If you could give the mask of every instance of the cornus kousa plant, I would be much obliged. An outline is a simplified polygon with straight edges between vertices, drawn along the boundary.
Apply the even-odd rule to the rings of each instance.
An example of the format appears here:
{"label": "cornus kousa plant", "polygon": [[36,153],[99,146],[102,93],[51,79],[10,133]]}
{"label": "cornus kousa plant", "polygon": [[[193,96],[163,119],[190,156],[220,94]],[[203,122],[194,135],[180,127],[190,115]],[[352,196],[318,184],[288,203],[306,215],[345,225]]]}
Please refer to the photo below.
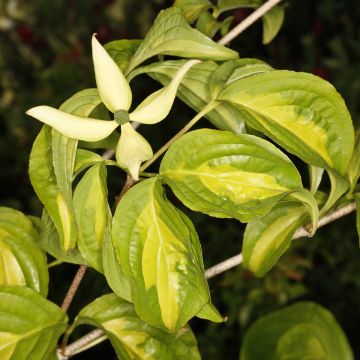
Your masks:
{"label": "cornus kousa plant", "polygon": [[[187,323],[195,316],[218,324],[219,330],[228,314],[221,314],[211,302],[207,279],[240,264],[259,277],[265,276],[277,263],[296,238],[313,235],[318,228],[354,210],[359,198],[356,185],[360,175],[359,141],[355,139],[353,124],[343,99],[331,84],[316,76],[306,73],[275,69],[259,59],[240,58],[237,52],[225,46],[257,19],[263,18],[263,42],[268,43],[275,37],[283,22],[284,10],[280,1],[240,1],[176,0],[172,7],[161,11],[143,40],[116,40],[102,46],[94,34],[91,42],[96,88],[82,90],[64,102],[59,109],[40,104],[26,113],[44,124],[32,147],[29,165],[30,181],[44,208],[41,218],[27,215],[10,208],[0,207],[0,359],[66,359],[109,338],[119,359],[201,359],[195,337]],[[352,351],[342,330],[328,310],[312,302],[300,302],[260,319],[252,325],[245,336],[240,352],[241,359],[353,359]],[[192,221],[166,197],[170,190],[186,208],[218,218],[233,218],[246,225],[241,253],[205,271],[199,239]],[[197,112],[193,119],[153,155],[152,146],[140,133],[142,124],[153,125],[166,120],[176,97]],[[70,323],[66,313],[88,266],[102,274],[113,292],[86,305]],[[79,264],[79,269],[60,308],[46,299],[49,281],[48,258],[57,262]],[[160,88],[132,109],[131,80],[144,73],[160,83]],[[108,202],[107,166],[114,166],[127,173],[127,179],[114,203]],[[253,7],[254,12],[230,32],[233,17],[220,16],[240,7]],[[295,158],[308,165],[310,187],[306,189],[293,162]],[[77,340],[72,339],[72,331],[84,323],[98,328]],[[327,193],[318,190],[325,172],[332,186]],[[160,158],[158,172],[146,173],[146,169]],[[192,126],[205,117],[204,128],[191,130]],[[101,149],[108,150],[101,156]]]}

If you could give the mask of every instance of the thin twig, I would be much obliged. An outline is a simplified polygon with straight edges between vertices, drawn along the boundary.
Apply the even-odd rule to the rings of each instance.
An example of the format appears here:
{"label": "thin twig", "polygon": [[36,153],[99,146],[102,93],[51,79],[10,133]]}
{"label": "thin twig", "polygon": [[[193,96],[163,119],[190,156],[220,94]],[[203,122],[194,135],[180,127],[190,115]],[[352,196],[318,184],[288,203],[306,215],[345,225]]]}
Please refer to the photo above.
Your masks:
{"label": "thin twig", "polygon": [[78,269],[76,274],[69,288],[67,293],[61,306],[61,309],[65,312],[67,312],[82,280],[85,274],[87,269],[87,265],[81,265]]}
{"label": "thin twig", "polygon": [[120,193],[116,198],[115,203],[115,208],[116,208],[120,201],[126,193],[137,181],[129,175],[127,175],[127,179]]}
{"label": "thin twig", "polygon": [[[82,351],[79,349],[83,349],[87,348],[88,344],[92,342],[96,339],[104,336],[104,332],[100,329],[97,329],[84,336],[78,340],[67,346],[64,352],[68,357]],[[242,263],[242,254],[238,254],[230,258],[207,269],[204,276],[208,279],[226,271],[239,265]],[[322,227],[338,219],[355,211],[356,207],[355,203],[351,203],[324,216],[319,220],[318,224],[318,228]],[[309,232],[304,226],[298,229],[295,233],[292,239],[297,239],[301,237],[309,236]]]}
{"label": "thin twig", "polygon": [[256,21],[260,18],[272,8],[280,2],[282,1],[280,0],[269,0],[261,6],[246,18],[234,28],[231,31],[218,41],[219,44],[223,45],[227,44],[255,22]]}
{"label": "thin twig", "polygon": [[[206,270],[205,275],[207,279],[211,278],[219,274],[237,266],[241,264],[243,260],[242,254],[239,254],[222,262]],[[326,215],[319,220],[318,224],[318,228],[322,227],[332,222],[337,219],[342,217],[356,210],[356,206],[354,202],[347,205]],[[294,233],[292,240],[304,237],[308,237],[309,235],[308,225],[300,228]]]}

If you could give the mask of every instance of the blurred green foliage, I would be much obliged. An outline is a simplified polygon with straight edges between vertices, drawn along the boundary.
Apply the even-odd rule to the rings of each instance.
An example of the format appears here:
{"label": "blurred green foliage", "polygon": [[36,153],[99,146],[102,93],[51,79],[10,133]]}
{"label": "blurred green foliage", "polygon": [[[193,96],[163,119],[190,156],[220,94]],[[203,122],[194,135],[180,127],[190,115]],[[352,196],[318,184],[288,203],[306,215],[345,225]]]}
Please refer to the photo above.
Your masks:
{"label": "blurred green foliage", "polygon": [[[93,0],[81,1],[59,0],[48,1],[42,0],[4,0],[0,5],[0,205],[12,206],[29,213],[39,214],[41,207],[30,185],[27,173],[29,152],[40,125],[23,114],[29,107],[42,104],[58,106],[76,91],[95,85],[90,54],[90,37],[96,31],[102,43],[121,38],[139,38],[143,37],[159,10],[172,4],[169,0]],[[360,261],[354,216],[350,216],[320,230],[314,238],[298,240],[275,268],[265,278],[257,279],[248,272],[238,268],[210,280],[213,301],[229,320],[224,324],[213,324],[195,319],[191,324],[197,336],[204,359],[237,359],[243,334],[250,324],[259,317],[292,302],[305,299],[317,301],[332,311],[347,335],[354,350],[356,359],[360,357]],[[360,109],[360,0],[305,0],[301,1],[289,0],[287,4],[284,26],[275,40],[265,47],[261,43],[261,24],[256,24],[236,39],[232,44],[242,57],[256,57],[267,61],[275,67],[314,73],[332,82],[345,99],[357,127]],[[236,220],[211,219],[201,214],[187,211],[195,224],[202,242],[206,268],[240,251],[243,228]],[[144,127],[144,135],[160,146],[193,114],[177,102],[170,121],[160,124],[153,133]],[[72,317],[82,307],[98,296],[108,291],[105,281],[92,270],[87,276],[71,309]],[[70,265],[52,268],[50,298],[59,304],[76,269]],[[105,343],[77,358],[90,359],[102,356],[108,359],[115,358],[109,344]],[[142,79],[134,84],[135,92],[142,98],[157,86],[153,81]],[[109,177],[115,176],[110,185],[110,195],[112,199],[121,187],[121,176],[110,169]],[[234,25],[250,14],[248,9],[234,11]]]}

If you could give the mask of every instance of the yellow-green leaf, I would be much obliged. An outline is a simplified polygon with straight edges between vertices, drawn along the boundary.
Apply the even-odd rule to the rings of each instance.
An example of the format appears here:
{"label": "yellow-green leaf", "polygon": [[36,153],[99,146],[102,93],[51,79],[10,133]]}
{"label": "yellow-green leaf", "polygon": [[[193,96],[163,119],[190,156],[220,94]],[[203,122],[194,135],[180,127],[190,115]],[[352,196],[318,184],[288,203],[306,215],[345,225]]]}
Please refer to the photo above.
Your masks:
{"label": "yellow-green leaf", "polygon": [[128,360],[200,360],[200,355],[197,348],[196,340],[190,328],[186,326],[180,330],[178,334],[174,335],[161,330],[150,325],[141,320],[136,313],[133,305],[121,299],[114,294],[108,294],[97,299],[81,310],[74,323],[73,327],[83,324],[87,324],[99,327],[104,330],[115,350],[119,359]]}
{"label": "yellow-green leaf", "polygon": [[331,84],[311,74],[279,70],[275,70],[253,76],[240,79],[229,84],[219,94],[218,99],[235,103],[241,106],[243,110],[248,112],[249,116],[246,120],[248,125],[262,132],[289,151],[308,163],[325,169],[334,170],[343,176],[347,168],[352,154],[354,142],[354,131],[350,115],[343,100]]}
{"label": "yellow-green leaf", "polygon": [[121,268],[124,273],[130,280],[133,287],[134,302],[136,311],[140,318],[152,325],[171,332],[176,332],[203,308],[210,300],[209,290],[205,279],[198,237],[193,226],[189,220],[165,198],[164,191],[156,177],[141,182],[129,190],[119,204],[113,219],[112,232],[112,239]]}

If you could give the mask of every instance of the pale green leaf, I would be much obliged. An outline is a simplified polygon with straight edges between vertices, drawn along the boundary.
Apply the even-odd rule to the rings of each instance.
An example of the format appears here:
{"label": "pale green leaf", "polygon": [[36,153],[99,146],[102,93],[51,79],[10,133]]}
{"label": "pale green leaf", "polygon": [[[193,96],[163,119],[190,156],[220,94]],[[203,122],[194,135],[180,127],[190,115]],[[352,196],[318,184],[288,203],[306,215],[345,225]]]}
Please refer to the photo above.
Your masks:
{"label": "pale green leaf", "polygon": [[[164,156],[160,168],[160,174],[162,178],[172,189],[176,195],[185,205],[193,210],[202,212],[215,217],[234,217],[243,222],[247,222],[264,215],[280,200],[293,191],[299,190],[303,192],[299,173],[289,159],[279,150],[269,142],[251,135],[236,135],[228,132],[206,129],[192,131],[185,135],[173,144]],[[291,196],[295,196],[294,192]]]}
{"label": "pale green leaf", "polygon": [[237,58],[238,56],[237,52],[216,43],[200,32],[192,28],[188,23],[181,9],[175,7],[161,11],[155,21],[152,27],[134,55],[131,60],[127,72],[128,73],[144,61],[156,55],[168,55],[199,59],[209,59],[222,61],[225,60]]}
{"label": "pale green leaf", "polygon": [[275,360],[284,359],[302,360],[306,359],[327,360],[354,360],[353,354],[345,335],[334,317],[329,311],[317,304],[310,302],[301,302],[258,319],[248,330],[243,341],[240,358],[243,360]]}
{"label": "pale green leaf", "polygon": [[223,12],[236,9],[239,8],[255,8],[259,7],[262,3],[262,1],[260,0],[218,0],[217,8],[217,16]]}
{"label": "pale green leaf", "polygon": [[[116,256],[114,248],[111,241],[111,235],[108,230],[105,235],[105,239],[103,249],[103,264],[104,274],[106,278],[108,284],[113,291],[121,298],[132,303],[133,303],[133,297],[131,284],[129,279],[125,275],[122,270]],[[110,225],[108,228],[110,229]]]}
{"label": "pale green leaf", "polygon": [[133,56],[140,44],[141,44],[142,40],[138,39],[127,40],[127,39],[118,40],[112,41],[104,45],[104,47],[109,54],[122,71],[125,72],[132,56]]}
{"label": "pale green leaf", "polygon": [[91,166],[99,162],[101,162],[105,160],[99,155],[93,152],[87,150],[81,149],[77,149],[74,167],[74,176],[76,176],[81,172]]}
{"label": "pale green leaf", "polygon": [[[218,67],[215,62],[207,61],[196,65],[191,68],[184,77],[178,89],[177,96],[189,106],[198,112],[202,110],[212,99],[209,89],[209,83],[211,75]],[[245,132],[244,119],[244,115],[247,116],[246,112],[240,109],[235,105],[228,103],[224,103],[219,105],[204,116],[217,127],[224,130],[229,130],[237,133],[241,133]],[[181,60],[175,61],[167,61],[153,64],[137,69],[132,75],[136,76],[137,74],[146,73],[156,80],[163,84],[164,86],[168,84],[178,70],[186,61]]]}
{"label": "pale green leaf", "polygon": [[44,298],[36,292],[28,288],[2,285],[0,285],[0,359],[5,360],[47,360],[56,347],[58,339],[66,328],[67,318],[66,314],[54,304]]}
{"label": "pale green leaf", "polygon": [[65,262],[82,265],[86,265],[87,264],[85,260],[80,253],[77,247],[70,249],[66,252],[63,251],[60,240],[58,232],[54,223],[45,208],[42,214],[42,227],[40,235],[40,246],[43,250],[59,260]]}
{"label": "pale green leaf", "polygon": [[226,100],[237,104],[250,114],[246,119],[248,125],[264,133],[287,150],[296,155],[309,164],[327,169],[334,170],[343,176],[347,168],[352,154],[354,141],[354,132],[351,118],[343,100],[331,84],[311,74],[279,70],[275,70],[253,76],[239,79],[226,86],[219,95],[219,100]]}
{"label": "pale green leaf", "polygon": [[183,328],[175,335],[165,332],[146,323],[139,318],[136,313],[133,305],[121,299],[114,294],[108,294],[97,299],[81,310],[73,325],[88,324],[99,327],[104,330],[115,350],[119,359],[128,360],[200,360],[200,355],[197,348],[196,340],[190,328],[187,326]]}
{"label": "pale green leaf", "polygon": [[201,13],[197,20],[196,25],[196,29],[198,30],[210,38],[213,38],[215,35],[220,29],[222,25],[222,22],[218,22],[213,16],[212,14],[206,11]]}
{"label": "pale green leaf", "polygon": [[103,271],[102,262],[102,251],[105,234],[108,223],[108,212],[107,187],[106,180],[107,174],[105,162],[98,162],[87,171],[79,182],[74,192],[74,196],[73,201],[76,220],[79,229],[78,238],[78,246],[81,253],[84,258],[90,266],[101,272]]}
{"label": "pale green leaf", "polygon": [[281,6],[275,6],[267,12],[265,14],[263,17],[263,44],[267,44],[271,42],[279,32],[284,21],[284,8]]}
{"label": "pale green leaf", "polygon": [[208,0],[175,0],[174,4],[172,5],[182,9],[189,23],[191,23],[197,19],[202,12],[211,7],[212,7],[212,3]]}
{"label": "pale green leaf", "polygon": [[132,283],[135,308],[140,318],[152,325],[171,332],[176,332],[182,327],[210,301],[210,297],[202,263],[200,245],[195,229],[189,220],[165,198],[164,191],[156,177],[141,182],[130,189],[119,203],[113,220],[112,231],[112,239],[116,254],[122,270]]}
{"label": "pale green leaf", "polygon": [[290,202],[278,203],[267,215],[247,224],[244,236],[242,251],[243,257],[243,267],[250,270],[257,276],[264,276],[277,262],[290,246],[292,237],[297,228],[304,224],[308,216],[307,208],[301,204]]}
{"label": "pale green leaf", "polygon": [[312,165],[308,165],[310,178],[310,189],[313,194],[315,194],[321,182],[323,176],[324,170],[324,169]]}
{"label": "pale green leaf", "polygon": [[10,208],[0,207],[0,284],[24,286],[31,288],[46,297],[48,289],[48,273],[46,257],[44,253],[40,248],[38,244],[39,234],[29,218],[19,211]]}

